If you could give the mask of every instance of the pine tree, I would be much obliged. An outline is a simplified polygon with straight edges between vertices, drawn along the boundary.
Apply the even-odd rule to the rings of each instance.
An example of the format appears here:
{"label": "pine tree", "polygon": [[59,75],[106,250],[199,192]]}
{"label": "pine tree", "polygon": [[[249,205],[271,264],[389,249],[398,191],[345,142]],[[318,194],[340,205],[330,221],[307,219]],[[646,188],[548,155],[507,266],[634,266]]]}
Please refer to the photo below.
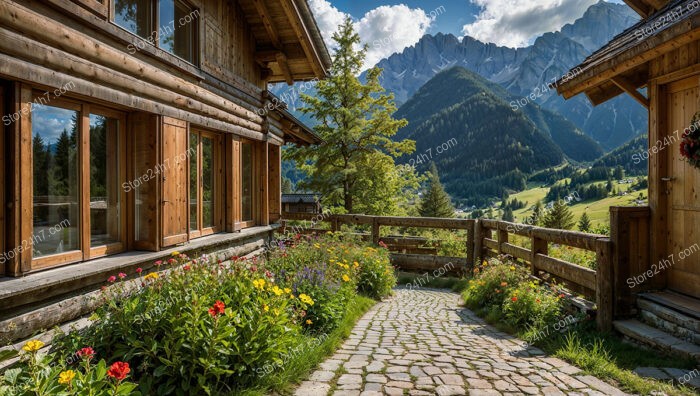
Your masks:
{"label": "pine tree", "polygon": [[289,178],[283,176],[281,181],[281,185],[282,193],[285,194],[289,194],[293,193],[294,189],[294,188],[293,184]]}
{"label": "pine tree", "polygon": [[578,226],[579,230],[583,232],[589,232],[591,227],[591,223],[589,217],[586,212],[584,212],[581,217],[579,221]]}
{"label": "pine tree", "polygon": [[556,200],[551,210],[546,213],[542,221],[542,226],[547,228],[566,229],[571,229],[575,224],[575,219],[569,208],[563,200]]}
{"label": "pine tree", "polygon": [[535,205],[533,209],[533,212],[528,222],[532,225],[536,225],[540,223],[543,211],[543,207],[542,202],[538,200]]}
{"label": "pine tree", "polygon": [[415,151],[415,142],[410,140],[393,141],[392,137],[399,129],[407,124],[406,120],[396,120],[391,116],[396,110],[393,94],[387,94],[380,83],[381,69],[375,67],[367,71],[364,84],[358,79],[366,56],[367,46],[360,47],[360,37],[354,30],[352,19],[348,17],[333,36],[337,46],[328,78],[320,81],[316,86],[317,96],[301,95],[305,106],[299,110],[316,118],[318,125],[315,129],[325,142],[317,147],[295,147],[285,151],[285,158],[296,161],[308,177],[296,188],[322,193],[325,205],[342,206],[347,213],[386,214],[402,214],[420,182],[412,167],[395,164],[395,158]]}
{"label": "pine tree", "polygon": [[421,202],[419,210],[420,215],[424,217],[453,218],[455,210],[451,202],[450,196],[445,191],[439,179],[438,171],[434,163],[431,163],[430,169],[427,174],[428,180],[428,186]]}
{"label": "pine tree", "polygon": [[502,218],[503,221],[512,222],[514,222],[514,217],[513,210],[509,207],[507,207],[504,211]]}

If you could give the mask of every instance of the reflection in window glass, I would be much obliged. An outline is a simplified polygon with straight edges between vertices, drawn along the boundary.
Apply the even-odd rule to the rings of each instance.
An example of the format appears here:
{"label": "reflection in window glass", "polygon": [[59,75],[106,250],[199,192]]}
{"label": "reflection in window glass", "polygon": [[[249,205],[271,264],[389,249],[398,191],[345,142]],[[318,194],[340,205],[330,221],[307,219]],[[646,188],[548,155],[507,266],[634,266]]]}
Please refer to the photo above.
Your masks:
{"label": "reflection in window glass", "polygon": [[194,42],[193,37],[196,15],[192,13],[192,9],[180,1],[168,0],[161,0],[159,3],[159,47],[166,51],[170,52],[194,64]]}
{"label": "reflection in window glass", "polygon": [[242,146],[241,161],[242,159],[242,175],[241,179],[242,195],[242,221],[249,221],[253,220],[253,149],[252,144],[244,143]]}
{"label": "reflection in window glass", "polygon": [[33,237],[31,242],[34,258],[80,249],[78,231],[80,210],[79,206],[78,151],[78,112],[50,106],[35,105],[32,114],[33,186]]}
{"label": "reflection in window glass", "polygon": [[152,24],[153,19],[152,12],[152,0],[114,0],[114,22],[123,28],[145,39],[150,39],[154,30]]}
{"label": "reflection in window glass", "polygon": [[202,199],[203,211],[202,215],[203,227],[214,227],[214,200],[215,194],[214,187],[214,156],[213,143],[212,138],[202,137]]}
{"label": "reflection in window glass", "polygon": [[90,216],[91,246],[99,246],[120,241],[121,229],[120,196],[119,170],[120,166],[118,157],[119,153],[119,120],[99,115],[90,114]]}
{"label": "reflection in window glass", "polygon": [[190,153],[189,157],[190,181],[190,230],[199,230],[198,223],[198,153],[199,135],[194,133],[190,134]]}

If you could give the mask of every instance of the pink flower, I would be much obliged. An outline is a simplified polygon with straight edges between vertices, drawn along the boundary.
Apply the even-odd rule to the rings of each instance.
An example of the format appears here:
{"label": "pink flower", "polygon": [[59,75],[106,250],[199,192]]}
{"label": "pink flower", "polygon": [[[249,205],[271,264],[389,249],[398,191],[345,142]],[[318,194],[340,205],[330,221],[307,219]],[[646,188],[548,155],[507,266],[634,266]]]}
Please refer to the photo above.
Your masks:
{"label": "pink flower", "polygon": [[136,273],[140,275],[142,273],[143,269],[139,267],[139,268],[136,269]]}
{"label": "pink flower", "polygon": [[168,264],[172,264],[176,262],[177,261],[173,258],[171,258],[168,260]]}
{"label": "pink flower", "polygon": [[257,272],[258,269],[256,265],[252,265],[254,266],[251,266],[250,271],[253,272]]}
{"label": "pink flower", "polygon": [[265,271],[265,276],[269,278],[272,278],[272,273],[268,270]]}
{"label": "pink flower", "polygon": [[119,278],[122,279],[126,278],[128,276],[124,273],[120,272],[118,275]]}
{"label": "pink flower", "polygon": [[110,283],[114,283],[116,281],[116,277],[113,275],[111,276],[106,280]]}
{"label": "pink flower", "polygon": [[162,264],[162,260],[159,260],[154,263],[156,267],[157,266],[161,266]]}

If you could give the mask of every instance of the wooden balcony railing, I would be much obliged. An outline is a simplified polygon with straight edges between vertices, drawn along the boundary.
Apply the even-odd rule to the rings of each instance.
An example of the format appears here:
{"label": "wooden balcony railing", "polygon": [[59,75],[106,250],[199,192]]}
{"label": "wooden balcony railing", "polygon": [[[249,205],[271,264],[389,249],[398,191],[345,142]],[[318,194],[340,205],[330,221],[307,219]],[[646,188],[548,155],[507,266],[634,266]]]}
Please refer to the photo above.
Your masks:
{"label": "wooden balcony railing", "polygon": [[[316,227],[321,223],[329,223],[331,231],[339,231],[342,224],[371,226],[371,233],[361,234],[377,244],[381,239],[390,246],[392,263],[400,269],[430,271],[450,263],[459,263],[455,272],[470,273],[475,263],[484,258],[503,254],[508,255],[530,267],[533,277],[553,279],[564,284],[572,291],[583,295],[595,303],[598,328],[605,331],[612,329],[614,294],[615,284],[621,282],[614,276],[613,249],[614,244],[610,237],[565,230],[557,230],[493,220],[487,220],[393,217],[358,215],[342,215],[291,213],[283,213],[283,226],[279,231],[283,233],[307,233],[328,230]],[[466,257],[443,257],[435,255],[399,253],[402,245],[410,243],[410,237],[380,237],[380,227],[430,228],[437,229],[466,230]],[[548,255],[550,243],[595,252],[597,266],[595,270]],[[515,236],[529,239],[529,248],[510,243]],[[312,222],[293,227],[286,225],[288,220]]]}

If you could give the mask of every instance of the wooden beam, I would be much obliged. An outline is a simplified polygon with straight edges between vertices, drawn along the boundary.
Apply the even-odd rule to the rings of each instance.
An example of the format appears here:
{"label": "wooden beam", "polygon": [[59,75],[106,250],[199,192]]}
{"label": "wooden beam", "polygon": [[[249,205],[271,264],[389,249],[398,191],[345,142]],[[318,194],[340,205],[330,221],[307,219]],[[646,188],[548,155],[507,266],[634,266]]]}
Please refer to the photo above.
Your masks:
{"label": "wooden beam", "polygon": [[313,70],[317,77],[322,78],[325,74],[322,69],[321,64],[321,57],[310,40],[310,32],[307,30],[302,21],[299,10],[292,0],[279,0],[289,21],[311,64]]}
{"label": "wooden beam", "polygon": [[272,22],[272,18],[270,17],[270,13],[265,3],[261,0],[252,0],[261,18],[265,28],[275,49],[277,49],[274,60],[279,66],[283,74],[288,85],[292,85],[294,81],[287,61],[287,57],[282,50],[283,48],[278,32]]}
{"label": "wooden beam", "polygon": [[287,59],[285,53],[279,52],[276,56],[277,63],[281,70],[285,78],[286,83],[289,85],[293,85],[294,81],[292,77],[291,71],[288,64]]}
{"label": "wooden beam", "polygon": [[653,8],[642,0],[624,0],[626,4],[636,12],[643,18],[647,18],[653,12]]}
{"label": "wooden beam", "polygon": [[648,110],[650,102],[648,98],[641,94],[631,82],[626,78],[622,76],[616,76],[610,80],[621,89],[626,92],[641,104]]}

